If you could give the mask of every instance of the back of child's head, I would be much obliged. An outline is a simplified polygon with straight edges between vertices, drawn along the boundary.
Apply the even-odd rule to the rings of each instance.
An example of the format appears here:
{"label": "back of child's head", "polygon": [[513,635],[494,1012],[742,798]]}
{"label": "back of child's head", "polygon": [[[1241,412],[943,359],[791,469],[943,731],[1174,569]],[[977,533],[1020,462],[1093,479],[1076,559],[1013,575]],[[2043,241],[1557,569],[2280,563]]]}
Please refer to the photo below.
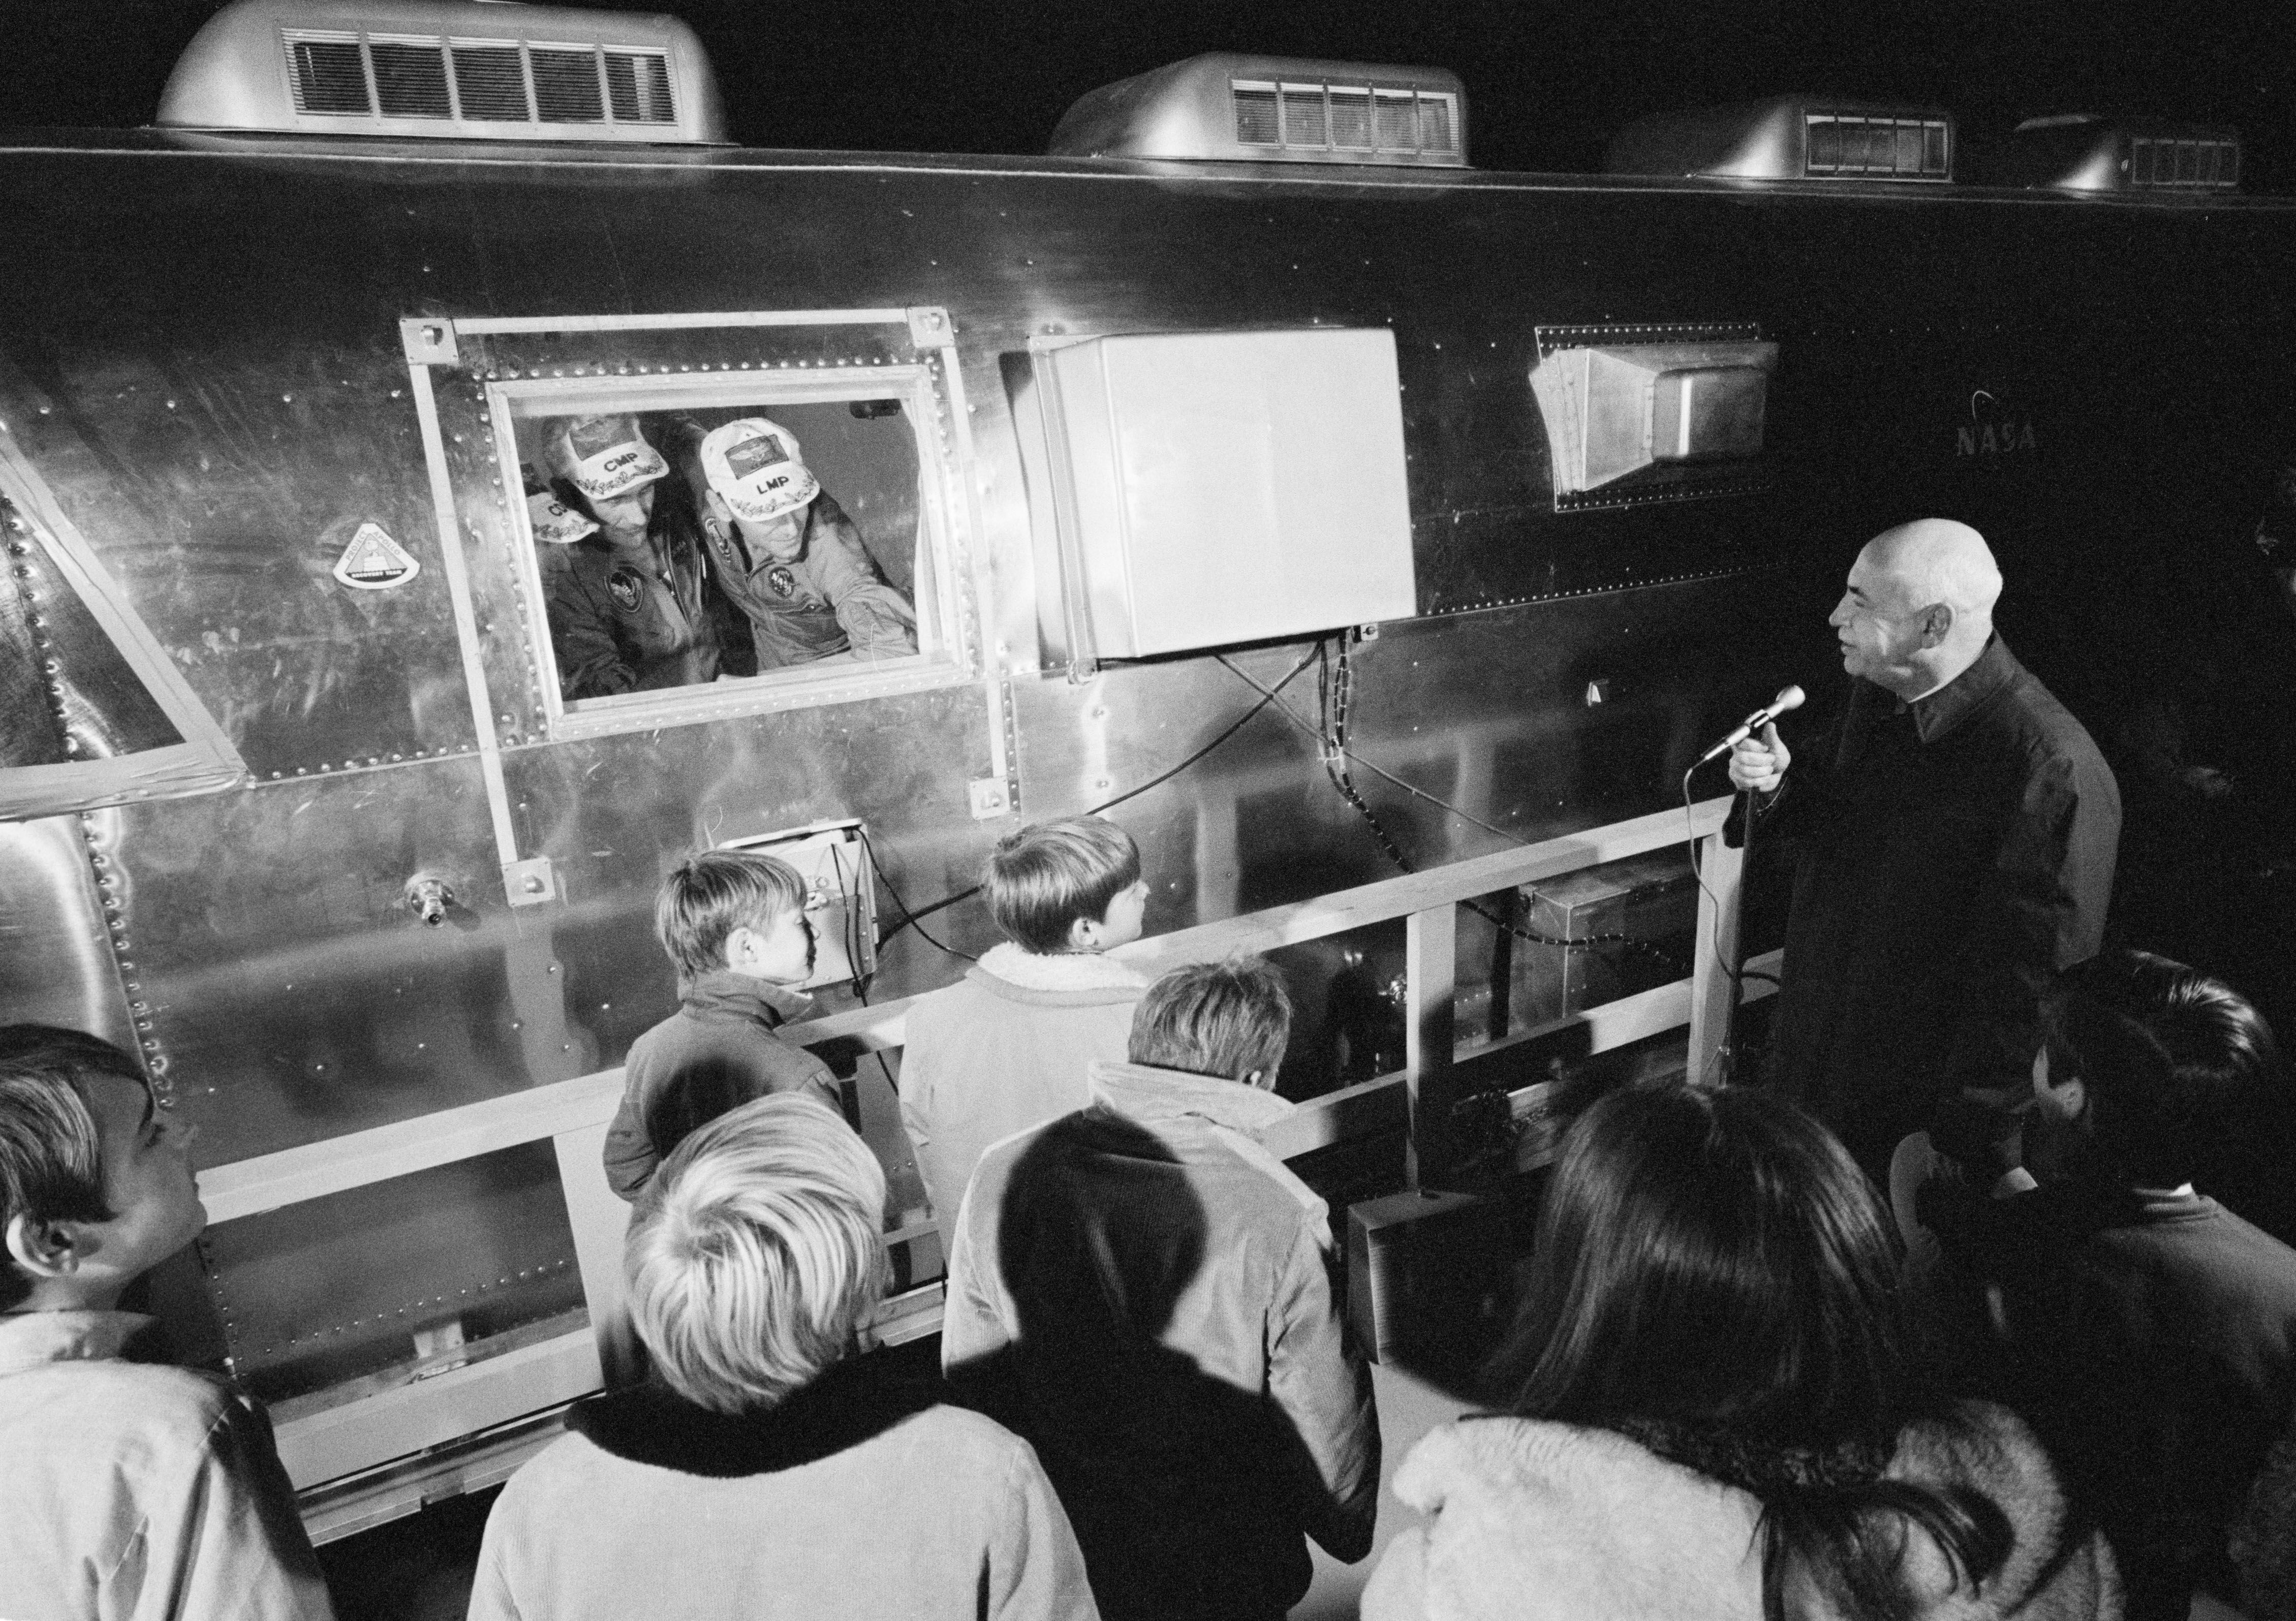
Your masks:
{"label": "back of child's head", "polygon": [[2189,966],[2152,954],[2120,949],[2100,956],[2062,973],[2042,1000],[2042,1019],[2051,1085],[2079,1079],[2087,1096],[2089,1148],[2105,1172],[2139,1188],[2173,1188],[2194,1178],[2208,1165],[2223,1158],[2277,1068],[2276,1047],[2270,1029],[2251,1004],[2224,983]]}
{"label": "back of child's head", "polygon": [[1821,1445],[1895,1434],[1910,1388],[1898,1250],[1888,1213],[1849,1153],[1823,1126],[1785,1101],[1750,1089],[1667,1085],[1624,1087],[1593,1103],[1567,1134],[1545,1195],[1522,1306],[1508,1343],[1494,1361],[1495,1381],[1520,1412],[1594,1425],[1634,1419],[1732,1432],[1772,1445]]}
{"label": "back of child's head", "polygon": [[742,850],[709,850],[683,860],[664,880],[657,895],[654,917],[657,937],[685,978],[693,978],[726,967],[726,940],[737,927],[765,932],[785,913],[802,911],[808,896],[804,880],[792,866],[771,855]]}
{"label": "back of child's head", "polygon": [[849,1350],[882,1296],[887,1273],[881,1237],[887,1184],[874,1154],[833,1110],[812,1097],[783,1093],[746,1103],[696,1129],[663,1164],[641,1202],[626,1240],[625,1261],[634,1325],[664,1381],[685,1398],[715,1412],[734,1412],[770,1407],[821,1374]]}
{"label": "back of child's head", "polygon": [[[116,1216],[105,1199],[99,1127],[83,1091],[86,1076],[111,1074],[144,1085],[143,1073],[134,1058],[111,1044],[80,1031],[21,1022],[0,1027],[0,1232],[20,1215],[41,1224],[55,1221],[105,1222]],[[0,1311],[24,1298],[32,1284],[0,1244]]]}
{"label": "back of child's head", "polygon": [[1144,993],[1136,1007],[1128,1041],[1128,1059],[1135,1063],[1242,1081],[1255,1073],[1272,1077],[1282,1061],[1293,1011],[1283,975],[1262,958],[1242,958],[1180,967],[1163,975]]}
{"label": "back of child's head", "polygon": [[1001,838],[988,861],[985,880],[992,915],[1002,931],[1023,950],[1041,956],[1067,951],[1075,922],[1102,921],[1114,898],[1141,878],[1140,855],[1131,837],[1115,823],[1095,816],[1072,816],[1031,824]]}

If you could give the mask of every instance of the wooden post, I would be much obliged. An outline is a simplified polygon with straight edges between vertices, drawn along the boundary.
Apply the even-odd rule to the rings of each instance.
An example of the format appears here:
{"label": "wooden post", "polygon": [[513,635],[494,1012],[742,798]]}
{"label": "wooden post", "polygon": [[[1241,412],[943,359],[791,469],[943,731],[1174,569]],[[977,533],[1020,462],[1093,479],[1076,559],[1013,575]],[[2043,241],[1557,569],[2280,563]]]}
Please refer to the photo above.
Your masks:
{"label": "wooden post", "polygon": [[600,1124],[555,1134],[553,1139],[581,1279],[605,1383],[611,1388],[628,1382],[643,1370],[635,1355],[636,1341],[627,1307],[622,1248],[631,1208],[611,1191],[603,1175],[603,1150],[608,1126]]}
{"label": "wooden post", "polygon": [[1447,1174],[1454,1158],[1450,1118],[1455,1037],[1456,905],[1447,903],[1408,914],[1406,921],[1406,973],[1409,996],[1406,1069],[1412,1106],[1413,1183],[1423,1185]]}

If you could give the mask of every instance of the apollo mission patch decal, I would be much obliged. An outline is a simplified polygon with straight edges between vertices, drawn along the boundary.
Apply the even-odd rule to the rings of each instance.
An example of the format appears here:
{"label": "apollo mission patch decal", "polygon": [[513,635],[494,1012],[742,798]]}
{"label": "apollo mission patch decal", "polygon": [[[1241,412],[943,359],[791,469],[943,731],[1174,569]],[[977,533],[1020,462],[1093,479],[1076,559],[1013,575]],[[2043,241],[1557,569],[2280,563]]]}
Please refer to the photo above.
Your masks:
{"label": "apollo mission patch decal", "polygon": [[332,570],[333,577],[343,585],[358,589],[373,590],[389,589],[406,583],[419,574],[421,564],[374,521],[361,522]]}

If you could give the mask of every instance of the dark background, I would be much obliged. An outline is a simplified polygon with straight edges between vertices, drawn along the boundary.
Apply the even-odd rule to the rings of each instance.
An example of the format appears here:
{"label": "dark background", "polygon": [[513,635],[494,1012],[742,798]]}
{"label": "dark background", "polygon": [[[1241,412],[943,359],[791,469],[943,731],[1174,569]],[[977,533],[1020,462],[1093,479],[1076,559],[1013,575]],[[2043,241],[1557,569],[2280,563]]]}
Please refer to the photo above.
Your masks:
{"label": "dark background", "polygon": [[[961,4],[952,0],[821,0],[808,6],[749,0],[636,0],[596,8],[677,12],[698,30],[715,63],[737,140],[753,146],[1020,154],[1039,152],[1069,103],[1095,86],[1204,51],[1231,50],[1447,68],[1463,76],[1469,94],[1471,161],[1486,169],[1594,170],[1608,136],[1637,115],[1796,90],[1943,104],[1961,117],[1966,153],[2027,115],[2079,111],[2230,123],[2248,143],[2248,191],[2296,194],[2296,116],[2290,83],[2296,9],[2285,0],[1591,0],[1564,6],[1551,0],[1140,0],[1131,4]],[[10,126],[128,127],[149,122],[173,59],[218,0],[17,0],[0,77]]]}

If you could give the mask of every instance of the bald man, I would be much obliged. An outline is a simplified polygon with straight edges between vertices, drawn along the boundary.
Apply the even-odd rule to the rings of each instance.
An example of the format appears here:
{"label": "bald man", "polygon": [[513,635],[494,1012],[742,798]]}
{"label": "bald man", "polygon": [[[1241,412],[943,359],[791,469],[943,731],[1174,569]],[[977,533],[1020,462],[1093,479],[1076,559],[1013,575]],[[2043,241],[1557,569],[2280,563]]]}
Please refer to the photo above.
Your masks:
{"label": "bald man", "polygon": [[1736,748],[1728,768],[1733,784],[1753,793],[1758,838],[1781,839],[1794,857],[1794,882],[1769,1071],[1785,1091],[1834,1130],[1862,1164],[1881,1178],[1899,1138],[1921,1128],[1986,1187],[2017,1166],[2017,1110],[2030,1099],[2040,993],[2054,972],[2098,951],[2114,869],[2121,812],[2116,782],[2085,729],[2012,655],[1992,626],[2003,578],[1983,538],[1966,524],[1930,518],[1883,531],[1861,550],[1832,616],[1850,689],[1800,768],[1774,725]]}

